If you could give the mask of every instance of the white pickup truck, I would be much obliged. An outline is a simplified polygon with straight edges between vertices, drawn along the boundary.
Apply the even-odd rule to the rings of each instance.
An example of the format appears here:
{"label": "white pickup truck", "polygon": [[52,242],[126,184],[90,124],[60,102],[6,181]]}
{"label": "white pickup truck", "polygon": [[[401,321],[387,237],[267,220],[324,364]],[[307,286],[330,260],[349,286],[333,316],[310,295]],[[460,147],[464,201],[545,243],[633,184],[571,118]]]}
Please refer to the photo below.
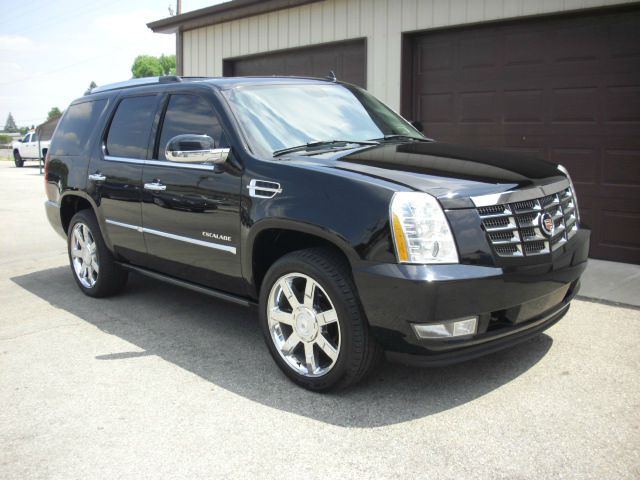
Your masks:
{"label": "white pickup truck", "polygon": [[45,157],[50,145],[50,140],[45,140],[38,142],[38,136],[36,132],[29,132],[21,139],[12,143],[13,156],[16,167],[22,167],[25,160],[37,160]]}

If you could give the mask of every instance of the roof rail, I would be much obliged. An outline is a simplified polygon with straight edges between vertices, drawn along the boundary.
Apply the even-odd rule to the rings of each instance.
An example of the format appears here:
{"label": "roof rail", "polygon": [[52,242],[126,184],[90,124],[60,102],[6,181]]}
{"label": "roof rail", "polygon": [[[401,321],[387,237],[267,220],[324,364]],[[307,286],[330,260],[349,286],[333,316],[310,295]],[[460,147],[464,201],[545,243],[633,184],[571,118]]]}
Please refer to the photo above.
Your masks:
{"label": "roof rail", "polygon": [[165,76],[151,77],[137,78],[95,87],[85,92],[85,95],[120,89],[129,88],[147,85],[158,84],[175,83],[182,82],[182,78],[174,75],[175,76]]}

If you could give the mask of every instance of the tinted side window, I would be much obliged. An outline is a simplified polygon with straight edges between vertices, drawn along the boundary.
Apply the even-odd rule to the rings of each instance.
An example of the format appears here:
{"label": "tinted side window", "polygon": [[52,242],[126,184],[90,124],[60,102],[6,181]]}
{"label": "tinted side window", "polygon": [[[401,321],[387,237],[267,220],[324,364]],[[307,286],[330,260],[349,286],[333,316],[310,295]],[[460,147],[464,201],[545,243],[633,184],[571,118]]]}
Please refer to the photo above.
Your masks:
{"label": "tinted side window", "polygon": [[106,145],[107,154],[112,156],[146,160],[149,137],[156,108],[157,96],[149,96],[131,97],[123,99],[118,106],[109,129]]}
{"label": "tinted side window", "polygon": [[65,112],[56,129],[50,148],[53,155],[69,155],[73,156],[81,154],[91,131],[96,122],[106,105],[107,101],[104,99],[101,100],[91,101],[71,105]]}
{"label": "tinted side window", "polygon": [[180,134],[202,134],[213,137],[217,149],[226,146],[219,120],[216,112],[212,105],[202,97],[191,95],[171,95],[164,118],[158,149],[158,158],[166,161],[165,150],[166,146],[170,139]]}

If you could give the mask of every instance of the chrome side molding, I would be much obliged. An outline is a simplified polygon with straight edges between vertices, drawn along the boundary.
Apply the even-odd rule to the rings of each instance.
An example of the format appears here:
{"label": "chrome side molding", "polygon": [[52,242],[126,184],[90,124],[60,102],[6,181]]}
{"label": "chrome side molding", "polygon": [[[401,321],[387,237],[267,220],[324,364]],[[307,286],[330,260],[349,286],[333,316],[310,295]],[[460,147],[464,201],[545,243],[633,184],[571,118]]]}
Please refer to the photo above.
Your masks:
{"label": "chrome side molding", "polygon": [[237,250],[235,246],[214,243],[195,239],[170,233],[138,226],[116,221],[111,219],[105,219],[106,223],[112,225],[137,231],[138,232],[159,236],[170,239],[183,242],[201,246],[218,250],[226,251],[235,255]]}

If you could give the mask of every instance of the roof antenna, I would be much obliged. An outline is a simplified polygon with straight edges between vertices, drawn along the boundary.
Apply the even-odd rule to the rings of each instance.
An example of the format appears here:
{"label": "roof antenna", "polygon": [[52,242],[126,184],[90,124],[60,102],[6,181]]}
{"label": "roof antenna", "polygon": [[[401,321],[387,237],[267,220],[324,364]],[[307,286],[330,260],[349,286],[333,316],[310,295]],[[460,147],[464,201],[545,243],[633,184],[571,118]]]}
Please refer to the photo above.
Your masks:
{"label": "roof antenna", "polygon": [[335,73],[332,69],[327,76],[325,78],[330,81],[335,83],[336,81],[337,83],[337,78]]}

